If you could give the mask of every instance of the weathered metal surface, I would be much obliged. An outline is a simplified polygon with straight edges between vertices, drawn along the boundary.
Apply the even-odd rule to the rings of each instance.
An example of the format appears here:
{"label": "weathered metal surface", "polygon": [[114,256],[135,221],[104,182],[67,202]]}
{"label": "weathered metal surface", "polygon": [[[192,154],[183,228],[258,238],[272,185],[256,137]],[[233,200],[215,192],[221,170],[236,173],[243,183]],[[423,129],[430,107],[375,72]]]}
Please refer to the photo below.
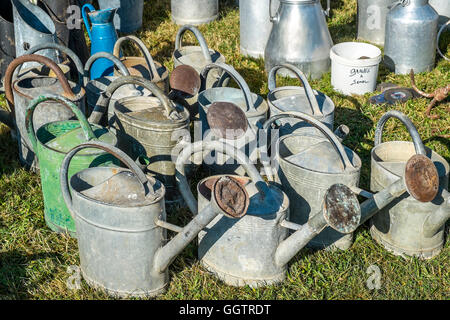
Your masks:
{"label": "weathered metal surface", "polygon": [[222,138],[234,140],[239,138],[244,135],[248,128],[248,122],[244,112],[239,107],[234,104],[227,102],[213,102],[209,108],[207,115],[207,121],[209,126],[216,136]]}
{"label": "weathered metal surface", "polygon": [[407,162],[405,168],[405,177],[404,175],[405,182],[408,188],[408,193],[417,200],[421,202],[428,202],[433,200],[437,196],[439,185],[439,178],[437,170],[433,163],[424,155],[418,154]]}
{"label": "weathered metal surface", "polygon": [[[329,52],[333,44],[327,25],[320,1],[316,0],[298,1],[284,0],[280,0],[280,5],[278,10],[275,15],[270,14],[273,25],[265,50],[265,66],[267,73],[276,65],[283,63],[289,63],[296,66],[301,70],[309,77],[316,79],[321,78],[323,74],[329,71],[331,63],[329,55]],[[291,72],[282,75],[293,76]]]}
{"label": "weathered metal surface", "polygon": [[114,18],[114,24],[116,29],[120,32],[127,33],[131,33],[136,31],[141,28],[142,24],[144,4],[144,0],[99,0],[98,3],[101,9],[118,8],[117,13]]}
{"label": "weathered metal surface", "polygon": [[389,11],[386,21],[386,34],[384,54],[384,62],[386,66],[397,74],[408,74],[412,68],[416,74],[418,73],[432,70],[434,66],[436,53],[438,15],[434,9],[429,5],[428,0],[403,0],[398,3]]}
{"label": "weathered metal surface", "polygon": [[176,94],[183,98],[190,98],[197,95],[200,89],[201,85],[201,80],[198,72],[192,67],[188,65],[180,65],[175,67],[170,75],[169,80],[171,90],[176,92]]}
{"label": "weathered metal surface", "polygon": [[0,79],[3,79],[6,70],[8,66],[16,56],[15,43],[14,27],[13,18],[13,9],[11,1],[7,1],[2,4],[2,10],[0,10]]}
{"label": "weathered metal surface", "polygon": [[397,1],[395,0],[357,0],[357,17],[358,21],[357,38],[368,41],[375,44],[383,46],[385,38],[385,33],[386,17],[389,11],[389,7]]}
{"label": "weathered metal surface", "polygon": [[[107,144],[98,142],[89,142],[76,147],[69,152],[64,159],[60,173],[61,187],[65,201],[75,219],[78,236],[78,245],[80,253],[80,264],[83,276],[90,286],[106,290],[110,295],[126,297],[134,296],[141,297],[156,296],[164,291],[168,283],[168,267],[178,254],[196,237],[199,232],[217,216],[223,213],[214,202],[208,206],[183,228],[167,223],[164,201],[165,191],[164,185],[156,179],[146,176],[133,161],[122,151]],[[77,172],[68,182],[68,170],[72,157],[83,148],[94,148],[101,149],[113,155],[130,169],[111,167],[93,167]],[[164,228],[178,231],[177,235],[166,243],[167,236]],[[117,197],[122,199],[119,205],[115,197],[100,191],[104,188],[114,190]],[[243,190],[235,190],[236,197],[246,196]],[[219,185],[226,188],[221,180],[216,182],[214,189]],[[218,200],[222,201],[219,194]]]}
{"label": "weathered metal surface", "polygon": [[[67,152],[73,147],[83,142],[93,140],[99,140],[113,145],[117,144],[117,138],[105,128],[89,124],[80,109],[69,100],[57,95],[45,94],[34,99],[30,104],[27,110],[25,123],[29,140],[39,159],[41,180],[44,203],[44,214],[45,220],[50,229],[56,232],[67,233],[72,237],[76,237],[75,223],[71,217],[62,197],[60,186],[59,173],[62,161]],[[36,130],[33,121],[33,115],[37,106],[48,101],[55,101],[61,109],[66,109],[76,115],[78,121],[72,120],[58,121],[47,123]],[[79,171],[94,165],[110,164],[114,159],[101,152],[91,149],[77,156],[72,163],[69,172],[70,176]]]}
{"label": "weathered metal surface", "polygon": [[[405,177],[406,162],[412,155],[419,154],[428,157],[435,165],[439,178],[439,189],[436,197],[430,202],[424,203],[407,194],[396,200],[373,217],[371,221],[371,234],[373,238],[387,249],[397,255],[406,256],[415,256],[426,259],[436,256],[442,250],[444,239],[444,225],[449,216],[444,215],[448,192],[449,165],[445,159],[433,151],[424,146],[414,125],[405,115],[397,111],[389,111],[379,120],[375,135],[375,146],[371,152],[371,183],[370,187],[372,191],[380,191],[397,180]],[[382,142],[382,134],[385,124],[390,117],[395,117],[405,124],[412,137],[413,142],[401,141]],[[429,200],[433,194],[436,182],[432,179],[427,178],[432,183],[422,183],[415,178],[411,180],[419,186],[428,186],[432,189],[424,193],[425,197],[421,198],[423,190],[415,195],[424,200]],[[433,217],[442,217],[436,220],[442,224],[435,225],[432,234],[426,234],[423,227],[426,220],[433,221]],[[415,196],[413,183],[409,188]]]}
{"label": "weathered metal surface", "polygon": [[214,20],[218,17],[219,4],[219,0],[198,0],[194,1],[188,0],[171,0],[171,8],[172,18],[173,22],[179,25],[187,25],[185,24],[198,25],[208,23]]}

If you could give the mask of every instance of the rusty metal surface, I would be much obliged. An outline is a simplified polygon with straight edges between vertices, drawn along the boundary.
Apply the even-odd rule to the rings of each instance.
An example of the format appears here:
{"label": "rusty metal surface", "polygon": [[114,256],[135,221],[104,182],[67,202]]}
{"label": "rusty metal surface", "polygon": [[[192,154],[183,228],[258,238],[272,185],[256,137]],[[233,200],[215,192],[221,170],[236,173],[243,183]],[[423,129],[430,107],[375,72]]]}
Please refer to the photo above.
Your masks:
{"label": "rusty metal surface", "polygon": [[209,108],[207,114],[207,120],[210,127],[214,134],[221,138],[230,139],[234,140],[240,138],[244,135],[248,128],[248,121],[246,116],[242,109],[232,103],[224,102],[213,102]]}
{"label": "rusty metal surface", "polygon": [[174,90],[178,93],[183,97],[187,98],[192,97],[197,95],[200,89],[201,81],[199,73],[192,67],[188,65],[180,65],[175,67],[170,75],[169,80],[171,90]]}
{"label": "rusty metal surface", "polygon": [[234,218],[238,218],[243,217],[246,213],[249,206],[250,200],[248,193],[243,185],[232,177],[228,176],[223,176],[216,180],[213,186],[214,196],[215,202],[224,213],[227,216]]}
{"label": "rusty metal surface", "polygon": [[342,184],[335,184],[328,189],[325,195],[325,203],[324,207],[325,211],[324,214],[329,226],[342,233],[348,233],[353,231],[358,227],[360,220],[360,206],[356,195],[346,186]]}
{"label": "rusty metal surface", "polygon": [[406,163],[405,172],[405,181],[409,194],[413,196],[416,199],[422,202],[428,202],[433,200],[437,196],[439,185],[439,176],[436,167],[430,159],[423,155],[415,155]]}

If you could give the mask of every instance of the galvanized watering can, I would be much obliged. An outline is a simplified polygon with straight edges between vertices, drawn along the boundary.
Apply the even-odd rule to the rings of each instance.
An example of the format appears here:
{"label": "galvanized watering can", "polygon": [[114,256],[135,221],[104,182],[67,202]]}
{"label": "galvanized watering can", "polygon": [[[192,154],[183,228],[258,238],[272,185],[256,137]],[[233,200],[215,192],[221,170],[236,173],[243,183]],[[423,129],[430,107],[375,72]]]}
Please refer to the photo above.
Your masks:
{"label": "galvanized watering can", "polygon": [[[69,100],[57,95],[45,94],[31,101],[26,113],[26,125],[29,139],[39,159],[40,171],[44,201],[44,215],[46,223],[52,231],[63,233],[67,232],[72,237],[76,236],[75,224],[63,200],[60,187],[59,174],[62,162],[67,152],[75,146],[87,141],[96,140],[102,141],[114,145],[118,144],[114,134],[110,133],[107,129],[97,125],[89,124],[80,109]],[[36,130],[32,119],[37,106],[48,101],[57,101],[59,108],[64,108],[76,115],[77,120],[56,121],[47,123]],[[69,172],[70,176],[79,171],[93,165],[97,166],[111,164],[114,158],[98,150],[90,149],[78,155],[71,164]]]}
{"label": "galvanized watering can", "polygon": [[439,19],[438,22],[439,26],[441,26],[445,24],[450,18],[450,2],[446,0],[429,0],[429,3],[435,10],[439,15]]}
{"label": "galvanized watering can", "polygon": [[141,28],[142,24],[143,13],[144,5],[144,0],[125,0],[127,1],[119,0],[98,0],[99,5],[101,9],[118,8],[117,13],[114,18],[114,24],[116,29],[120,32],[127,33],[131,33],[136,31]]}
{"label": "galvanized watering can", "polygon": [[[418,201],[411,196],[402,196],[371,219],[371,234],[374,239],[388,250],[397,255],[416,256],[420,258],[427,259],[434,257],[441,251],[444,243],[444,226],[450,215],[448,186],[449,170],[449,165],[445,159],[433,151],[424,146],[416,129],[411,120],[399,111],[389,111],[379,120],[375,135],[375,146],[371,152],[371,191],[377,191],[383,188],[388,184],[402,177],[406,160],[415,153],[426,156],[434,162],[439,177],[436,181],[437,196],[432,202],[424,203]],[[392,117],[399,119],[407,128],[414,142],[402,141],[396,141],[382,142],[382,134],[386,121]]]}
{"label": "galvanized watering can", "polygon": [[[118,8],[112,8],[95,11],[95,8],[90,4],[85,4],[82,8],[82,14],[88,35],[91,41],[91,56],[98,52],[106,52],[113,53],[114,46],[118,37],[113,22],[114,16]],[[90,76],[92,80],[106,76],[112,76],[114,71],[112,62],[105,59],[101,59],[95,62],[91,69]],[[86,16],[86,9],[90,11]],[[91,29],[90,22],[92,26]]]}
{"label": "galvanized watering can", "polygon": [[[319,0],[280,0],[280,7],[275,15],[270,14],[270,20],[274,23],[265,50],[265,68],[268,73],[273,67],[282,63],[289,63],[295,65],[309,77],[316,79],[321,78],[323,74],[329,71],[331,62],[329,56],[329,52],[333,44],[324,15],[329,13],[330,1],[328,0],[328,7],[326,12],[323,11]],[[289,72],[282,75],[293,77],[292,73]]]}
{"label": "galvanized watering can", "polygon": [[357,5],[358,9],[357,14],[358,21],[357,38],[368,41],[375,44],[383,46],[384,45],[385,35],[386,17],[389,11],[389,7],[397,1],[395,0],[358,0]]}
{"label": "galvanized watering can", "polygon": [[[114,47],[114,55],[119,58],[121,46],[124,41],[132,41],[136,43],[145,57],[125,57],[121,58],[121,62],[125,65],[131,75],[140,76],[153,82],[159,86],[165,93],[169,93],[169,73],[166,67],[158,62],[154,61],[150,53],[143,42],[138,38],[134,36],[126,36],[118,39]],[[119,72],[115,69],[115,75],[117,76]]]}
{"label": "galvanized watering can", "polygon": [[179,25],[187,25],[185,24],[198,25],[208,23],[214,20],[218,17],[219,5],[219,0],[198,0],[194,1],[190,0],[171,0],[171,8],[172,18],[173,22]]}
{"label": "galvanized watering can", "polygon": [[[67,205],[75,219],[78,236],[81,270],[84,278],[91,286],[104,289],[110,294],[117,296],[155,296],[162,293],[168,284],[168,267],[178,254],[196,237],[198,233],[216,217],[226,216],[230,218],[238,218],[245,215],[247,207],[233,202],[234,197],[240,199],[245,203],[249,202],[248,195],[233,178],[223,178],[212,185],[213,195],[211,202],[189,223],[183,228],[167,223],[164,203],[165,187],[161,182],[144,174],[131,158],[118,149],[101,142],[89,142],[74,148],[64,159],[60,175],[62,192]],[[68,182],[68,169],[71,159],[76,153],[85,148],[98,148],[111,153],[130,169],[111,167],[93,167],[77,172]],[[166,229],[178,232],[176,236],[166,243]]]}
{"label": "galvanized watering can", "polygon": [[[288,64],[282,64],[274,67],[270,70],[268,78],[268,84],[269,92],[267,98],[271,116],[290,111],[298,111],[309,115],[325,124],[328,128],[333,129],[335,105],[329,97],[321,92],[312,89],[304,73],[295,66]],[[299,119],[289,118],[291,119],[280,119],[277,124],[279,125],[280,135],[288,134],[300,131],[304,133],[308,132],[313,133],[318,131],[313,128],[311,128],[309,124]],[[279,70],[284,68],[293,72],[302,83],[303,87],[287,86],[276,88],[276,76]]]}
{"label": "galvanized watering can", "polygon": [[7,1],[2,4],[2,9],[0,12],[0,79],[2,79],[8,66],[16,56],[15,41],[14,29],[13,18],[13,9],[11,1]]}
{"label": "galvanized watering can", "polygon": [[386,31],[384,57],[384,62],[386,66],[397,74],[408,74],[412,68],[415,73],[430,71],[434,68],[437,43],[437,28],[439,16],[433,8],[429,5],[428,0],[401,0],[396,3],[389,12],[386,19]]}
{"label": "galvanized watering can", "polygon": [[142,155],[146,155],[149,159],[149,164],[146,169],[165,185],[168,192],[166,202],[179,202],[181,198],[176,191],[175,172],[175,166],[172,160],[172,150],[180,140],[189,134],[190,114],[183,106],[173,103],[157,85],[141,77],[131,76],[115,79],[108,88],[96,106],[90,118],[93,123],[97,123],[110,103],[110,98],[120,87],[130,84],[143,87],[151,92],[155,97],[140,97],[132,96],[119,99],[114,104],[115,123],[109,123],[116,127],[119,148],[135,159]]}
{"label": "galvanized watering can", "polygon": [[[18,57],[10,64],[7,70],[4,81],[5,87],[5,95],[10,109],[9,113],[3,110],[0,111],[0,121],[15,129],[19,146],[19,157],[22,164],[37,172],[39,169],[38,161],[34,154],[31,142],[28,137],[25,122],[26,110],[31,100],[44,92],[61,95],[75,103],[80,110],[84,113],[85,107],[84,102],[85,92],[83,88],[76,84],[67,80],[59,67],[51,60],[43,56],[33,54]],[[45,108],[45,111],[39,111],[34,118],[34,123],[37,128],[49,122],[56,121],[60,121],[69,119],[74,116],[71,111],[61,107],[61,103],[54,101],[48,101],[39,106],[39,108]],[[48,76],[28,76],[13,82],[12,80],[15,69],[25,62],[37,62],[46,66],[56,75],[56,78]]]}

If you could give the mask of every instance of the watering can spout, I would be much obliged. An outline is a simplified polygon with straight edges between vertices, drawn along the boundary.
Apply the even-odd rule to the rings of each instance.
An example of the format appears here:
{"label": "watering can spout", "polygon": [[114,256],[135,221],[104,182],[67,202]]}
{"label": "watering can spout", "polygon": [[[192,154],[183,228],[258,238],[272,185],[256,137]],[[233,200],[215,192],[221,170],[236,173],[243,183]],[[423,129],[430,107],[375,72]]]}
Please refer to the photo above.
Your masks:
{"label": "watering can spout", "polygon": [[431,213],[426,219],[423,227],[424,235],[429,238],[434,236],[438,231],[446,222],[450,217],[450,194],[447,190],[442,190],[442,194],[444,201],[435,212]]}
{"label": "watering can spout", "polygon": [[2,109],[0,109],[0,122],[6,125],[12,129],[14,128],[14,125],[12,117],[10,112],[6,111]]}

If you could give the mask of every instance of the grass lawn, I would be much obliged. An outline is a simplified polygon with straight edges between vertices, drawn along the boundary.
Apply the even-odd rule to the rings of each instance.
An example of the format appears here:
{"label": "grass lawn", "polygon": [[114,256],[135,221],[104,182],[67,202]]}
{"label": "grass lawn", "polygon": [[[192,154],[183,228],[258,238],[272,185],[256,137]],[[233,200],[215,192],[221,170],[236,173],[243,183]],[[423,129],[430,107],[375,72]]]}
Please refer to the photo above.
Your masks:
{"label": "grass lawn", "polygon": [[[286,281],[279,285],[256,289],[248,287],[238,288],[227,286],[204,270],[196,259],[197,246],[195,242],[189,245],[170,267],[170,282],[167,292],[157,299],[450,299],[449,240],[439,256],[429,261],[423,261],[413,258],[406,259],[392,255],[372,240],[365,224],[356,231],[354,244],[347,252],[330,252],[303,250],[290,262]],[[24,170],[18,162],[17,143],[12,140],[8,127],[0,125],[0,299],[109,299],[104,292],[91,289],[83,280],[79,290],[68,289],[66,282],[69,276],[66,269],[72,265],[79,265],[77,242],[67,236],[53,233],[46,227],[43,217],[44,208],[39,176]],[[361,175],[361,187],[368,189],[370,176],[370,157],[376,124],[381,115],[390,109],[397,109],[408,115],[417,127],[426,145],[450,161],[450,118],[448,114],[448,100],[434,108],[433,113],[441,116],[438,120],[427,119],[424,112],[430,99],[418,99],[394,106],[374,106],[367,103],[370,95],[350,97],[339,94],[331,88],[329,72],[320,80],[311,82],[312,86],[328,95],[336,105],[335,126],[346,124],[352,132],[344,143],[361,157],[363,164]],[[200,28],[210,47],[219,50],[247,81],[252,91],[266,97],[267,93],[267,80],[262,59],[251,59],[239,55],[239,13],[233,1],[221,1],[220,19]],[[171,70],[174,66],[171,57],[174,47],[174,40],[178,27],[170,21],[170,0],[154,0],[145,2],[144,26],[136,35],[145,42],[156,60],[164,64]],[[328,21],[331,34],[335,43],[354,40],[356,32],[356,0],[334,0],[332,4],[332,18]],[[416,81],[419,87],[426,91],[431,91],[450,82],[450,63],[438,58],[436,67],[432,72],[416,75]],[[406,129],[398,121],[390,120],[386,126],[385,140],[410,140]],[[382,271],[381,290],[369,290],[365,284],[370,275],[366,273],[367,268],[375,263]],[[397,76],[381,65],[378,80],[392,82],[405,86],[409,85],[409,76]],[[169,212],[169,221],[182,225],[190,219],[189,211],[183,209],[177,212]],[[442,50],[450,53],[450,39],[448,31],[441,43]],[[295,80],[281,79],[280,84],[297,84]],[[185,42],[194,44],[194,38],[188,33]],[[137,53],[134,48],[127,48],[127,54]],[[1,105],[5,106],[5,98],[1,96]]]}

